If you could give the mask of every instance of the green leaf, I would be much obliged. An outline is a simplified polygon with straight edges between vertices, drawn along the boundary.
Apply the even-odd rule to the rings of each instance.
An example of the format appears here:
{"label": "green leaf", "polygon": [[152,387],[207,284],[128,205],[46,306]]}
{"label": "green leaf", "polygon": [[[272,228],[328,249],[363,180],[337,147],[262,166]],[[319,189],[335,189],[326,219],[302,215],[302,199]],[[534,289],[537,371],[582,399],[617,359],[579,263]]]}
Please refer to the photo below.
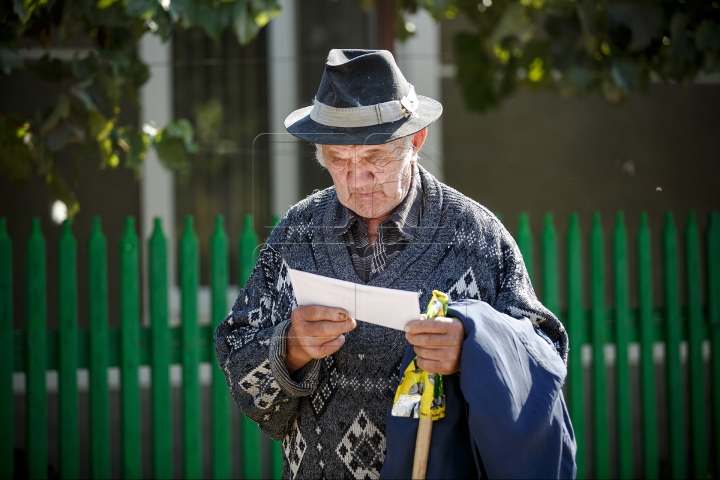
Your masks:
{"label": "green leaf", "polygon": [[255,22],[248,10],[246,3],[241,1],[236,4],[238,8],[236,10],[232,25],[234,33],[241,44],[246,44],[256,37],[260,29],[260,28]]}
{"label": "green leaf", "polygon": [[153,140],[153,144],[158,154],[160,160],[166,168],[173,169],[179,168],[187,164],[187,153],[191,153],[196,151],[196,145],[194,141],[194,132],[192,126],[188,120],[184,119],[180,119],[169,123],[163,128],[158,131]]}
{"label": "green leaf", "polygon": [[544,75],[545,71],[543,65],[544,63],[541,57],[536,57],[530,65],[528,73],[528,79],[532,82],[537,82],[541,81]]}
{"label": "green leaf", "polygon": [[81,82],[70,89],[71,94],[77,98],[82,102],[84,106],[87,111],[96,110],[97,108],[88,91],[86,90],[87,86],[87,82]]}
{"label": "green leaf", "polygon": [[8,75],[14,70],[18,70],[24,68],[24,63],[21,57],[14,51],[10,49],[4,47],[0,47],[0,69],[4,75]]}
{"label": "green leaf", "polygon": [[106,140],[114,125],[113,121],[109,120],[101,113],[97,110],[90,110],[88,113],[88,125],[91,137],[99,142]]}
{"label": "green leaf", "polygon": [[89,90],[91,96],[98,109],[107,117],[114,116],[119,112],[119,106],[121,94],[121,85],[118,80],[111,75],[108,75],[104,70],[99,70],[95,76],[93,88]]}
{"label": "green leaf", "polygon": [[155,139],[154,146],[161,162],[167,169],[173,170],[181,167],[187,164],[187,152],[183,142],[181,139],[169,137],[165,138],[159,135]]}
{"label": "green leaf", "polygon": [[59,95],[58,101],[53,110],[42,126],[40,131],[40,135],[43,136],[53,128],[54,128],[61,119],[67,118],[70,112],[70,101],[68,96],[64,93]]}
{"label": "green leaf", "polygon": [[9,123],[3,117],[0,121],[0,175],[7,178],[11,181],[17,183],[25,182],[33,173],[32,151],[29,145],[24,142],[24,137],[26,130],[12,128]]}
{"label": "green leaf", "polygon": [[150,136],[138,131],[131,127],[123,127],[118,130],[118,144],[125,153],[125,163],[127,167],[138,169],[143,163],[146,157],[146,153],[150,143]]}
{"label": "green leaf", "polygon": [[197,3],[195,6],[195,15],[193,19],[194,24],[200,26],[215,42],[219,42],[223,30],[229,23],[229,14],[230,10],[224,5],[216,6],[204,3]]}
{"label": "green leaf", "polygon": [[25,0],[13,0],[14,11],[24,25],[30,17],[35,6],[34,2],[29,2]]}
{"label": "green leaf", "polygon": [[117,2],[119,0],[98,0],[95,6],[99,9],[105,9],[111,6]]}
{"label": "green leaf", "polygon": [[162,40],[164,41],[168,40],[171,36],[173,31],[173,20],[170,14],[161,8],[156,10],[154,15],[152,19],[155,23],[157,27],[155,34],[159,35]]}
{"label": "green leaf", "polygon": [[33,69],[36,74],[43,80],[51,82],[58,82],[62,80],[65,74],[65,68],[63,62],[57,58],[51,59],[47,52],[38,62],[38,63]]}
{"label": "green leaf", "polygon": [[187,151],[192,153],[196,151],[196,147],[194,139],[194,130],[190,122],[186,119],[179,119],[169,123],[162,129],[158,131],[158,136],[172,137],[173,138],[181,139]]}

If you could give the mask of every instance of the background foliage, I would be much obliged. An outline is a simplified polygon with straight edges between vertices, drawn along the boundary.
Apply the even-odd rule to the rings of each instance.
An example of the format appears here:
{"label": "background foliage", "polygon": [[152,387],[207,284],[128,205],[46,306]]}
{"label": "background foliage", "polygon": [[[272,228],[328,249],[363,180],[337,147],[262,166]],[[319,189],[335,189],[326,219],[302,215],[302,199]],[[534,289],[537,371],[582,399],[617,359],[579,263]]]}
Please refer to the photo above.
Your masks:
{"label": "background foliage", "polygon": [[398,2],[398,37],[409,36],[406,21],[407,13],[423,8],[437,19],[464,15],[471,23],[475,30],[458,34],[454,39],[454,52],[458,79],[468,108],[479,111],[499,105],[501,101],[519,89],[557,91],[567,96],[597,91],[610,103],[619,104],[636,92],[644,90],[652,79],[668,82],[689,82],[699,74],[720,73],[720,3],[716,0],[486,0],[482,1],[402,0]]}
{"label": "background foliage", "polygon": [[[137,89],[149,79],[149,68],[138,56],[137,43],[146,32],[168,40],[175,27],[198,26],[216,41],[227,27],[232,29],[240,43],[248,43],[279,11],[278,0],[0,0],[0,69],[5,76],[23,69],[46,81],[57,85],[59,92],[54,104],[29,116],[7,111],[0,112],[0,175],[20,183],[37,174],[45,178],[51,196],[65,202],[71,216],[80,209],[70,181],[63,178],[58,167],[58,158],[74,157],[78,162],[93,162],[101,168],[116,168],[122,164],[138,171],[149,147],[155,148],[163,165],[173,169],[187,163],[187,153],[195,150],[193,127],[183,118],[163,126],[119,124],[122,102],[137,102]],[[479,112],[496,106],[519,89],[556,91],[568,96],[599,92],[607,101],[617,105],[636,92],[645,89],[651,80],[686,83],[700,74],[720,72],[720,0],[473,0],[395,0],[397,38],[404,39],[415,33],[407,15],[424,8],[436,19],[464,16],[474,27],[453,39],[458,81],[468,107]],[[74,38],[92,39],[88,53],[65,63],[47,54],[35,61],[23,60],[17,49],[24,47],[48,48]],[[359,0],[368,9],[374,0]]]}
{"label": "background foliage", "polygon": [[[280,12],[276,0],[161,0],[0,0],[0,69],[3,75],[11,75],[19,70],[31,71],[42,80],[56,84],[60,92],[54,104],[30,117],[7,111],[0,112],[0,175],[21,183],[34,174],[45,178],[51,197],[63,200],[71,217],[79,210],[79,204],[70,181],[65,179],[58,168],[59,158],[73,157],[79,162],[92,161],[102,168],[116,168],[122,164],[138,171],[149,147],[155,148],[162,163],[171,170],[187,163],[187,153],[195,150],[192,125],[182,118],[163,126],[147,125],[137,128],[133,124],[119,125],[121,105],[129,100],[137,105],[137,90],[149,79],[149,68],[138,55],[137,46],[141,36],[149,32],[167,41],[174,27],[199,26],[216,41],[226,28],[231,28],[241,43],[248,43],[268,21]],[[37,61],[26,61],[18,54],[21,47],[41,47],[46,49],[77,38],[93,40],[85,56],[76,55],[69,64],[46,54]]]}

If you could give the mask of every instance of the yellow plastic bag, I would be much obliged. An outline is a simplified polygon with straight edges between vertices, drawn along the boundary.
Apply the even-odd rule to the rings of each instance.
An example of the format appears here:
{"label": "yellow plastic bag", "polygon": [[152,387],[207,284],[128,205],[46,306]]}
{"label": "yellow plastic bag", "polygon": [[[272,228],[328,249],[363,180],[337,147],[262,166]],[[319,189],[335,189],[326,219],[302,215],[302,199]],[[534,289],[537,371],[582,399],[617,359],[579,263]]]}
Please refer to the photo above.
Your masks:
{"label": "yellow plastic bag", "polygon": [[[396,392],[391,415],[400,417],[419,418],[431,417],[434,421],[445,417],[446,405],[443,378],[441,374],[429,373],[416,366],[416,358],[410,362],[404,373],[403,379]],[[447,305],[450,300],[448,296],[440,291],[435,290],[426,310],[426,318],[443,317],[447,315]]]}

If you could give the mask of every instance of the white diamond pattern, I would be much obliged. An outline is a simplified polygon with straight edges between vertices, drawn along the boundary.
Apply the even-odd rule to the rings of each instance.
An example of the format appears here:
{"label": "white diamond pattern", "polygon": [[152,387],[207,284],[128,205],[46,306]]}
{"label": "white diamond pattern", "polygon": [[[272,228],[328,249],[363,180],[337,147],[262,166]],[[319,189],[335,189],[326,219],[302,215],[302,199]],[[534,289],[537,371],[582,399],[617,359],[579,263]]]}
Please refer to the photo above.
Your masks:
{"label": "white diamond pattern", "polygon": [[260,409],[266,409],[271,406],[281,389],[270,372],[269,360],[266,360],[254,369],[238,382],[242,389],[247,393],[252,396],[256,407]]}
{"label": "white diamond pattern", "polygon": [[480,295],[472,267],[470,267],[451,288],[447,293],[453,301],[464,299],[475,299],[480,300]]}
{"label": "white diamond pattern", "polygon": [[354,478],[369,478],[374,479],[379,478],[379,472],[383,462],[386,450],[386,440],[384,435],[368,418],[368,417],[362,408],[346,432],[336,450],[337,454]]}
{"label": "white diamond pattern", "polygon": [[296,419],[291,430],[292,433],[286,436],[282,443],[282,446],[286,462],[292,475],[291,478],[295,478],[303,458],[307,445],[299,429],[298,428],[297,421]]}

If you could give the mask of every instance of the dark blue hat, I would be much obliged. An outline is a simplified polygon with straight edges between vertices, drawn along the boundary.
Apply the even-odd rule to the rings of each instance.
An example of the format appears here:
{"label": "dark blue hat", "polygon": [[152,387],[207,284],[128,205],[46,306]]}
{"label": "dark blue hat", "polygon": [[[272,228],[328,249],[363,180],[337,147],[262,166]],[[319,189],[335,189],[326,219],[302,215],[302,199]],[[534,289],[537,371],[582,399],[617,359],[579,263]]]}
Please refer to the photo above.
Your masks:
{"label": "dark blue hat", "polygon": [[413,87],[404,77],[390,52],[383,50],[332,49],[328,54],[322,79],[313,105],[294,111],[285,119],[285,128],[293,135],[314,143],[344,145],[372,145],[383,144],[418,132],[436,120],[442,114],[442,105],[433,99],[416,94]]}

